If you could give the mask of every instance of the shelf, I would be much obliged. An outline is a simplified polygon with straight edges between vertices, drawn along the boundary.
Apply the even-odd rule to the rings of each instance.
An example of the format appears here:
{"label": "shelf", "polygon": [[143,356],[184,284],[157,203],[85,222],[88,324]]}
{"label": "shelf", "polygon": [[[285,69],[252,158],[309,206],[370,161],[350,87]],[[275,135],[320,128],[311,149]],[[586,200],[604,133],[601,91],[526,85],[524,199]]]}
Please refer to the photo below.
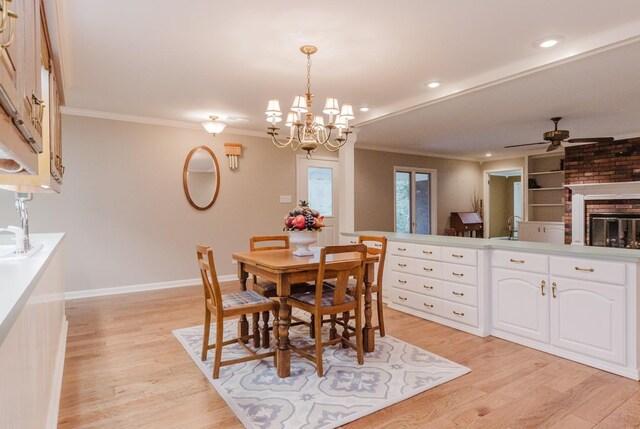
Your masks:
{"label": "shelf", "polygon": [[551,171],[533,172],[529,172],[528,175],[531,176],[540,175],[555,174],[560,173],[564,173],[564,170],[555,170]]}
{"label": "shelf", "polygon": [[530,191],[537,191],[554,190],[563,190],[566,188],[562,187],[545,187],[541,188],[529,188]]}
{"label": "shelf", "polygon": [[564,204],[529,204],[530,207],[564,207]]}

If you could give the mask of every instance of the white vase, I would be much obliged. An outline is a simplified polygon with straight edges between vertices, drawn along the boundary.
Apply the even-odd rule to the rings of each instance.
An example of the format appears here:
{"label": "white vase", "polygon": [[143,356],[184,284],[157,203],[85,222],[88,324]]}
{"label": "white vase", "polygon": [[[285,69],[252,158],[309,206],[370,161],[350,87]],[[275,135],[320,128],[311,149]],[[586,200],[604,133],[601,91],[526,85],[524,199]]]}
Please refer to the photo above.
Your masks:
{"label": "white vase", "polygon": [[297,245],[297,249],[293,251],[293,255],[298,256],[309,256],[313,255],[313,251],[308,247],[317,242],[317,238],[318,232],[314,231],[302,230],[304,231],[289,231],[290,243]]}

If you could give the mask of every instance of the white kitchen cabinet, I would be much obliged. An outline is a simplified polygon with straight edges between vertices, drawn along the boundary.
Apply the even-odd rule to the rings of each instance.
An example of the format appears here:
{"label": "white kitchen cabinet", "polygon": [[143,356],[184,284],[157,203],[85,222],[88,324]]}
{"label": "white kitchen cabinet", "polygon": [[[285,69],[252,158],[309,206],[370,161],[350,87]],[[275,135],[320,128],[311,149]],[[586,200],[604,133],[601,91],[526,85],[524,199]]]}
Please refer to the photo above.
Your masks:
{"label": "white kitchen cabinet", "polygon": [[503,331],[534,340],[544,342],[549,342],[549,331],[548,276],[545,274],[525,272],[511,269],[493,268],[491,273],[492,277],[492,327]]}
{"label": "white kitchen cabinet", "polygon": [[518,241],[527,241],[542,242],[560,244],[564,244],[564,223],[560,222],[523,222],[518,222]]}
{"label": "white kitchen cabinet", "polygon": [[580,354],[621,364],[625,364],[625,290],[624,286],[589,282],[581,280],[551,276],[550,311],[550,322],[551,344]]}

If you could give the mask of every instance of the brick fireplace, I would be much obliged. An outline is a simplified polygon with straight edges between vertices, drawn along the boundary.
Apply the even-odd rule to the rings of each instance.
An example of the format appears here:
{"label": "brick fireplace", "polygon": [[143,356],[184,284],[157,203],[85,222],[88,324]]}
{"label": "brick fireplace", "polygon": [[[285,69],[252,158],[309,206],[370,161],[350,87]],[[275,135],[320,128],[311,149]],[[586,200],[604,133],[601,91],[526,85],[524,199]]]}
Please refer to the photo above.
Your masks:
{"label": "brick fireplace", "polygon": [[565,243],[570,244],[589,244],[589,215],[598,213],[640,214],[640,138],[633,138],[609,143],[567,147],[565,151],[565,213]]}

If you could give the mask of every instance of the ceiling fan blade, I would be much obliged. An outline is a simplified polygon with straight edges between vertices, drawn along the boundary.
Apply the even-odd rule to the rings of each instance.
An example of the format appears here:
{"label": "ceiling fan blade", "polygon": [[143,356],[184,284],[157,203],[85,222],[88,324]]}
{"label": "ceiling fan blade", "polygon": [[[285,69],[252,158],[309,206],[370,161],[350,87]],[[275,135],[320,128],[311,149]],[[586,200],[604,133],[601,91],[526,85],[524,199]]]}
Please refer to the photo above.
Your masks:
{"label": "ceiling fan blade", "polygon": [[561,142],[557,142],[559,144],[554,144],[555,142],[552,142],[548,147],[546,151],[546,152],[550,152],[556,150],[561,147]]}
{"label": "ceiling fan blade", "polygon": [[570,139],[566,141],[569,143],[592,143],[590,142],[599,143],[605,143],[614,141],[614,137],[594,137],[592,138],[582,138]]}
{"label": "ceiling fan blade", "polygon": [[547,142],[545,140],[544,142],[530,143],[525,144],[521,144],[505,146],[504,148],[511,148],[516,147],[527,146],[543,144],[547,144]]}

